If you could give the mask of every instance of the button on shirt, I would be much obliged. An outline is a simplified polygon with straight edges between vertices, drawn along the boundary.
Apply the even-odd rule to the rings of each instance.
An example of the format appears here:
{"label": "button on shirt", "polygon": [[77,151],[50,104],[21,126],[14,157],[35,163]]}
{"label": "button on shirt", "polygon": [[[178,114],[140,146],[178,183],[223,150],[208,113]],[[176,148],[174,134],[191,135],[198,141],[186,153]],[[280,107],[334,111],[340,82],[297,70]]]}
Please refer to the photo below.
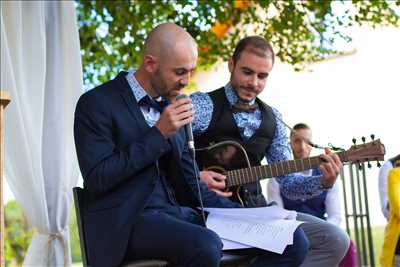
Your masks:
{"label": "button on shirt", "polygon": [[[295,200],[300,199],[308,199],[323,193],[323,189],[320,182],[320,175],[308,177],[298,174],[289,174],[277,177],[276,178],[280,184],[281,190],[285,197]],[[285,127],[281,121],[282,116],[275,108],[271,108],[276,118],[276,130],[270,146],[265,153],[266,158],[269,164],[276,162],[292,160],[292,152],[288,142],[288,139]],[[207,93],[197,92],[191,95],[192,103],[195,109],[195,113],[192,125],[194,135],[199,135],[207,131],[211,121],[213,112],[213,101]],[[262,115],[259,109],[253,113],[243,112],[234,113],[233,116],[241,135],[244,140],[248,140],[260,126],[262,121]],[[225,86],[225,94],[231,106],[238,101],[238,97],[234,91],[230,83]],[[254,103],[255,99],[253,99],[250,104]]]}

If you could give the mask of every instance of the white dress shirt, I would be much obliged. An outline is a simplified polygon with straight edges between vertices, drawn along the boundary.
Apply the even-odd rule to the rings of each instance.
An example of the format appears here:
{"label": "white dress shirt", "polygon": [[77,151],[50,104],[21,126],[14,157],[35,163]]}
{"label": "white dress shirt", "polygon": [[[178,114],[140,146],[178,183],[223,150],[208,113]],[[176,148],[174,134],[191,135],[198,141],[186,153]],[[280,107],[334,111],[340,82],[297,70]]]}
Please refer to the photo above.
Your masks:
{"label": "white dress shirt", "polygon": [[[340,182],[338,178],[332,188],[328,190],[327,195],[325,200],[325,204],[327,217],[327,221],[338,226],[340,225],[341,221],[341,211],[340,188]],[[279,184],[274,178],[270,178],[268,182],[267,187],[267,194],[268,202],[275,201],[280,207],[284,207],[283,201],[280,192]]]}
{"label": "white dress shirt", "polygon": [[379,171],[379,181],[378,179],[379,186],[379,190],[381,205],[381,209],[383,214],[388,221],[389,219],[389,214],[388,201],[387,192],[388,188],[387,179],[389,171],[393,168],[391,161],[386,161],[381,167]]}

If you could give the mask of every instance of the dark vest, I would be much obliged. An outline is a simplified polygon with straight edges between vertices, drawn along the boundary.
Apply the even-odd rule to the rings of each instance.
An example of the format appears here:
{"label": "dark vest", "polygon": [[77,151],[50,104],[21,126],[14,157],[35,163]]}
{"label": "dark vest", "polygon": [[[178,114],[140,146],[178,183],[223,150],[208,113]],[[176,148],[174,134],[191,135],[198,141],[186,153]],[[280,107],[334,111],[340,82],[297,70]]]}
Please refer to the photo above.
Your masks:
{"label": "dark vest", "polygon": [[[325,216],[326,210],[325,202],[327,194],[327,190],[321,193],[321,194],[310,199],[304,200],[306,201],[300,200],[291,200],[287,198],[281,193],[281,195],[285,209],[294,210],[298,212],[300,212],[312,215],[325,220]],[[320,170],[316,171],[313,170],[313,175],[317,175],[320,174]]]}
{"label": "dark vest", "polygon": [[393,168],[394,167],[396,167],[396,164],[400,164],[400,154],[388,160],[392,163]]}
{"label": "dark vest", "polygon": [[[238,142],[245,148],[252,166],[256,166],[261,165],[261,161],[264,157],[266,151],[269,147],[275,134],[276,122],[274,114],[271,108],[257,98],[256,99],[262,114],[262,121],[260,126],[255,132],[252,137],[247,140],[243,139],[237,126],[231,110],[231,105],[226,97],[224,87],[223,87],[209,93],[214,107],[211,121],[207,131],[200,135],[195,137],[196,148],[206,147],[212,144],[227,140],[233,140]],[[266,204],[265,200],[261,193],[261,187],[259,183],[257,184],[250,184],[242,187],[241,189],[256,195],[259,195],[260,199],[260,203],[251,206],[262,206]],[[202,168],[201,163],[199,161],[200,168]],[[247,167],[246,165],[239,167]]]}

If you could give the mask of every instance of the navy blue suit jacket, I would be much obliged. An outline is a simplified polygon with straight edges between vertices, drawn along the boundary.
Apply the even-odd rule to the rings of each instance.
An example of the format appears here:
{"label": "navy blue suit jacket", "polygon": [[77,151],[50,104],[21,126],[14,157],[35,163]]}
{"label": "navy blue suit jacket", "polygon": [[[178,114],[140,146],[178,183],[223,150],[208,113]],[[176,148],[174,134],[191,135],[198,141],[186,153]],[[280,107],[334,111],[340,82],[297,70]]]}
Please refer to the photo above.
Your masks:
{"label": "navy blue suit jacket", "polygon": [[[89,261],[92,266],[115,266],[120,264],[125,255],[130,233],[134,230],[135,220],[144,208],[154,188],[158,175],[156,163],[158,158],[167,152],[172,151],[170,166],[175,166],[173,173],[169,173],[167,178],[174,188],[179,203],[183,206],[198,207],[196,183],[192,162],[185,144],[185,134],[182,128],[172,137],[166,140],[157,128],[148,126],[142,114],[131,89],[125,78],[127,72],[121,72],[116,78],[87,92],[80,97],[75,112],[74,135],[77,154],[85,189],[83,215]],[[205,186],[201,184],[203,201],[205,206],[214,207],[238,207],[238,205],[207,190]]]}

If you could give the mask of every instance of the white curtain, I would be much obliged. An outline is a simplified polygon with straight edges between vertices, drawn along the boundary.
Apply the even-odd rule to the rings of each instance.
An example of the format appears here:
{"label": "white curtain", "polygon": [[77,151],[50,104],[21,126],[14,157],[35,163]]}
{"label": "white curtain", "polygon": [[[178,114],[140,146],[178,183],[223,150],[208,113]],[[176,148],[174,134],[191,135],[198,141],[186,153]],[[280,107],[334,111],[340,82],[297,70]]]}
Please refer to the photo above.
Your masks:
{"label": "white curtain", "polygon": [[72,200],[71,188],[76,184],[79,172],[76,160],[73,137],[73,115],[76,102],[82,91],[82,72],[78,29],[73,1],[1,1],[1,89],[9,91],[12,100],[5,113],[5,176],[17,201],[21,205],[30,225],[36,228],[36,232],[30,243],[24,262],[24,266],[66,266],[71,264],[68,223]]}

